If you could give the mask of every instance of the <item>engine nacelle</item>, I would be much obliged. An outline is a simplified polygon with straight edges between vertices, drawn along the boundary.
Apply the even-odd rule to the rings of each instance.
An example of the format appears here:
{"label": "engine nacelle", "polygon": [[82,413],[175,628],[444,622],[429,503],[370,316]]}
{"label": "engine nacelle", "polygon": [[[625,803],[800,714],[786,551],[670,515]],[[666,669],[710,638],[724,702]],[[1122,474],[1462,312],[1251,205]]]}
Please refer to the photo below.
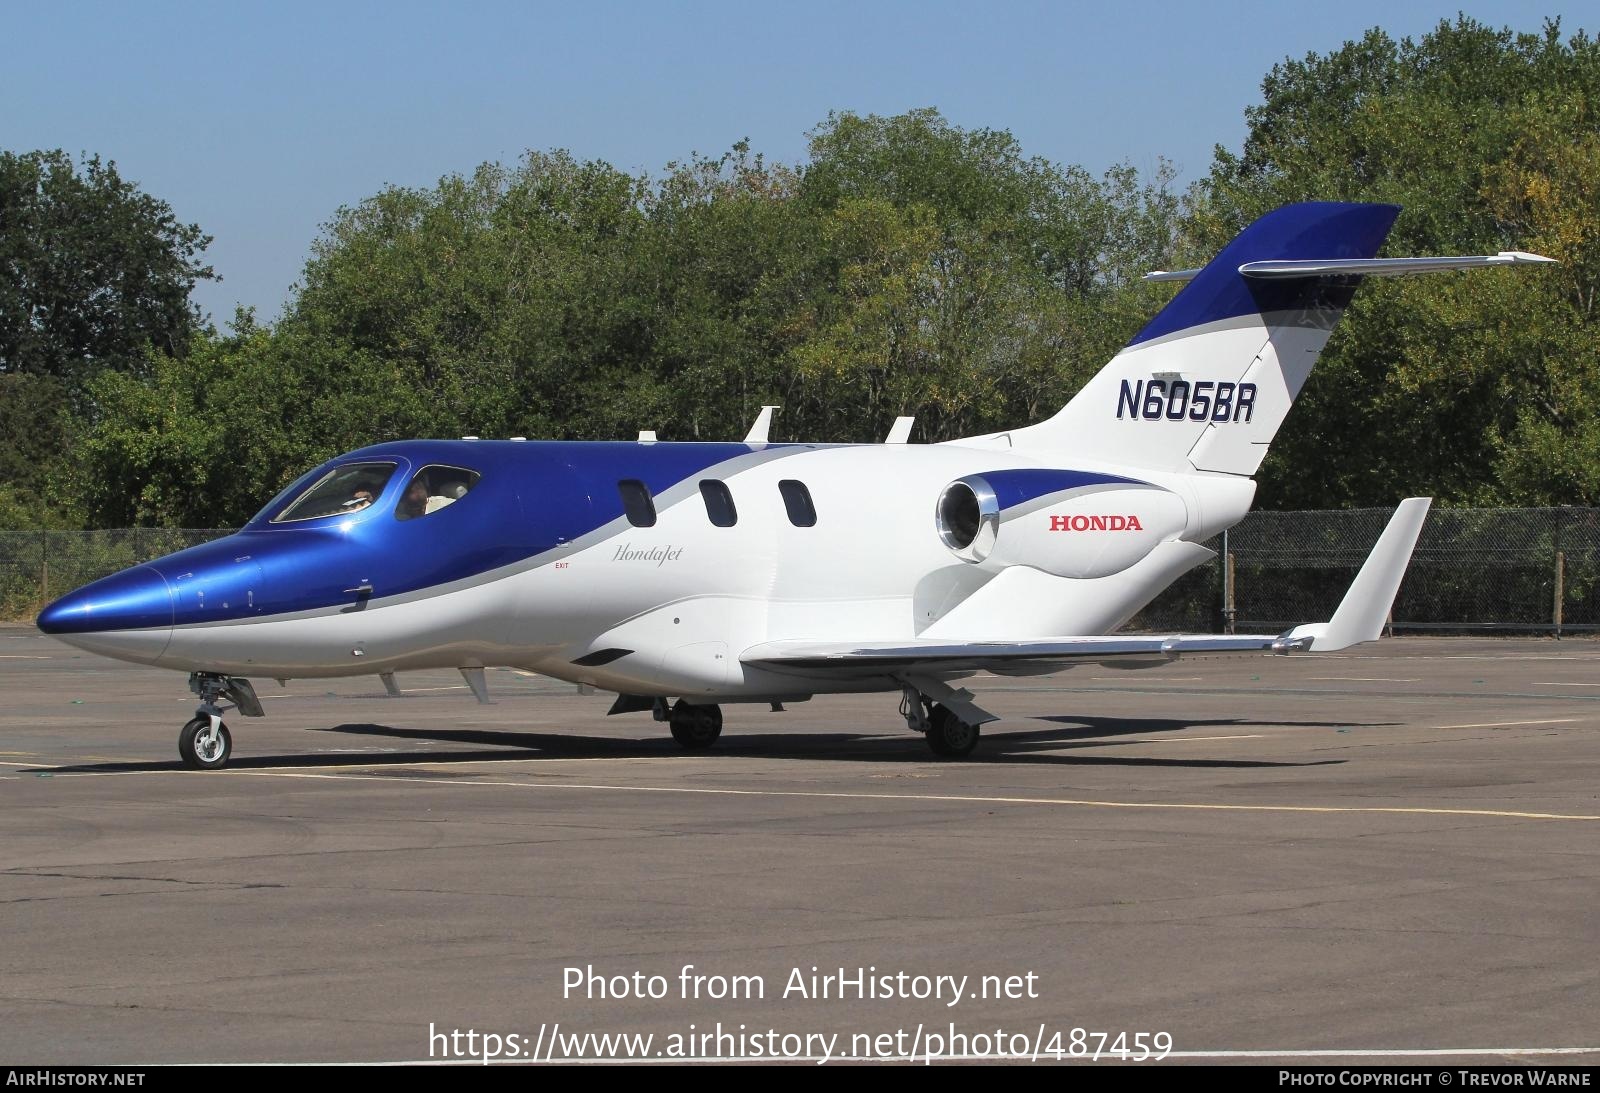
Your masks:
{"label": "engine nacelle", "polygon": [[[936,505],[936,525],[942,541],[958,558],[988,570],[1023,564],[1061,577],[1096,578],[1122,571],[1145,557],[1158,543],[1177,537],[1187,527],[1187,508],[1180,496],[1157,486],[1100,476],[1077,476],[1061,471],[1060,488],[1039,492],[1038,482],[1020,491],[1012,480],[1017,472],[997,472],[997,483],[982,474],[967,475],[948,484]],[[1030,475],[1051,475],[1055,472],[1023,472]]]}

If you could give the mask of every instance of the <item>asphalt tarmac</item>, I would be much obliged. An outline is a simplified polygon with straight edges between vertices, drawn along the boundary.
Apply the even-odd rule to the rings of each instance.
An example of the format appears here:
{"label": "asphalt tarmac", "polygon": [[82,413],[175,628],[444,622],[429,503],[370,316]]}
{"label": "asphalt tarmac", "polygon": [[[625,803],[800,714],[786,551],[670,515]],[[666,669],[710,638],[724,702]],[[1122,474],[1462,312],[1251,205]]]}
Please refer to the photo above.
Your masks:
{"label": "asphalt tarmac", "polygon": [[1170,1045],[1170,1061],[1592,1064],[1600,1060],[1600,642],[1398,638],[1337,655],[1190,661],[1143,673],[1082,666],[1052,678],[973,680],[981,702],[1000,714],[969,762],[938,761],[896,714],[897,695],[821,697],[788,709],[730,705],[716,750],[684,755],[647,713],[607,718],[608,697],[511,671],[489,671],[493,705],[478,706],[458,674],[401,676],[405,697],[387,698],[377,680],[258,682],[268,717],[231,720],[235,763],[223,773],[182,770],[175,737],[195,705],[182,676],[82,655],[23,626],[0,631],[0,1064],[436,1060],[458,1054],[668,1058],[1014,1055],[1052,1060]]}

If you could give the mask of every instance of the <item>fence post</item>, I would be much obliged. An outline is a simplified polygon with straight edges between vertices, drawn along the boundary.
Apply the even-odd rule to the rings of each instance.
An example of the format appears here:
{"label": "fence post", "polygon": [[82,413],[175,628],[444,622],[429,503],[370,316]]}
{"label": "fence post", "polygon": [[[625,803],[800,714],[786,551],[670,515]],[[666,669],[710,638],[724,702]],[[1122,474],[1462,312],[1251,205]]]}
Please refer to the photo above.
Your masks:
{"label": "fence post", "polygon": [[40,533],[41,551],[41,608],[49,602],[49,532],[42,529]]}
{"label": "fence post", "polygon": [[1555,555],[1553,609],[1552,618],[1556,639],[1560,640],[1562,632],[1563,618],[1564,584],[1564,551],[1557,551]]}
{"label": "fence post", "polygon": [[1225,631],[1228,635],[1235,633],[1236,608],[1235,595],[1235,555],[1231,552],[1226,554],[1225,565],[1225,602],[1224,607]]}

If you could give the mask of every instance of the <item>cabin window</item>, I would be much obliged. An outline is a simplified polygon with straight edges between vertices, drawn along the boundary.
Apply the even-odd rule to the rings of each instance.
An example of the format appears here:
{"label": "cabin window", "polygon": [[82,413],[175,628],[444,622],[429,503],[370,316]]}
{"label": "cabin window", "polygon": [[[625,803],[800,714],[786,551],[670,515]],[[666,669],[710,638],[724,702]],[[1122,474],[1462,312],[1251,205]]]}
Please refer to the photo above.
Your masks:
{"label": "cabin window", "polygon": [[408,520],[431,514],[452,504],[467,495],[481,477],[479,473],[465,468],[440,465],[431,465],[423,468],[414,475],[403,492],[395,510],[395,519]]}
{"label": "cabin window", "polygon": [[655,525],[657,517],[651,493],[647,485],[638,480],[622,480],[617,484],[626,516],[631,524],[638,527],[649,527]]}
{"label": "cabin window", "polygon": [[796,480],[781,480],[778,485],[784,502],[790,522],[797,527],[810,527],[816,524],[817,516],[811,496],[807,487],[803,482]]}
{"label": "cabin window", "polygon": [[273,523],[300,521],[332,516],[352,514],[369,508],[377,502],[398,466],[390,461],[347,464],[332,468],[272,519]]}
{"label": "cabin window", "polygon": [[731,527],[737,523],[737,510],[729,489],[724,482],[716,480],[703,480],[698,484],[711,523],[718,527]]}

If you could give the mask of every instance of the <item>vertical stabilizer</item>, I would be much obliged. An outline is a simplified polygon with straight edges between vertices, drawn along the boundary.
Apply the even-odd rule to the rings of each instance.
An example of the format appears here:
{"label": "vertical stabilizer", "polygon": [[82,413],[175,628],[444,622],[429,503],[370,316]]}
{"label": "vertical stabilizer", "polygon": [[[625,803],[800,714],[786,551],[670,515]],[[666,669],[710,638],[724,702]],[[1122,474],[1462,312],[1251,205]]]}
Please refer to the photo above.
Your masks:
{"label": "vertical stabilizer", "polygon": [[1197,470],[1249,475],[1255,472],[1362,277],[1350,273],[1254,276],[1240,270],[1248,263],[1371,259],[1384,242],[1400,209],[1390,204],[1306,203],[1282,207],[1253,222],[1191,280],[1142,331],[1051,420],[1010,433],[1014,448],[1072,448],[1118,464],[1164,470]]}

